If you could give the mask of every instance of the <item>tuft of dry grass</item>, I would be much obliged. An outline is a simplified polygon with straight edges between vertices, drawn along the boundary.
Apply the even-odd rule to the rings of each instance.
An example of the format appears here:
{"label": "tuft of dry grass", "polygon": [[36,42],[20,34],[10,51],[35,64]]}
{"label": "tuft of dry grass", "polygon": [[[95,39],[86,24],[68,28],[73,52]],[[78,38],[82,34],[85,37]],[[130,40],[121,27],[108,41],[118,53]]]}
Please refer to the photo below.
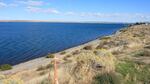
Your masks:
{"label": "tuft of dry grass", "polygon": [[66,54],[66,51],[62,51],[61,53],[60,51],[60,55],[62,55]]}
{"label": "tuft of dry grass", "polygon": [[88,45],[83,48],[85,50],[92,50],[93,49],[92,45]]}
{"label": "tuft of dry grass", "polygon": [[0,79],[0,84],[24,84],[24,81],[21,79],[15,76],[10,77],[8,78],[4,76],[2,77],[4,77],[1,81]]}
{"label": "tuft of dry grass", "polygon": [[48,58],[54,58],[56,56],[53,54],[49,54],[45,57]]}

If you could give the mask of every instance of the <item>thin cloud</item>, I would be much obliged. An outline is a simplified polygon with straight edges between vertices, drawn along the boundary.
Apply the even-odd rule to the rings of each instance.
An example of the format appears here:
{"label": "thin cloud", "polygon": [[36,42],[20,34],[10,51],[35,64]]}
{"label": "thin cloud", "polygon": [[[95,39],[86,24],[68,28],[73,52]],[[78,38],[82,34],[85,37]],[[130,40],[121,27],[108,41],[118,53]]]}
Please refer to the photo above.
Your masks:
{"label": "thin cloud", "polygon": [[17,3],[22,4],[29,6],[42,6],[46,3],[42,1],[29,0],[25,0],[27,1],[17,1]]}
{"label": "thin cloud", "polygon": [[0,2],[0,7],[7,7],[7,4],[3,2]]}
{"label": "thin cloud", "polygon": [[74,12],[69,11],[69,12],[64,13],[64,15],[73,15],[73,16],[77,14]]}
{"label": "thin cloud", "polygon": [[17,7],[19,5],[15,3],[10,3],[0,2],[0,7]]}
{"label": "thin cloud", "polygon": [[57,14],[61,13],[57,10],[52,8],[42,8],[29,6],[28,8],[27,6],[27,11],[29,12],[38,13],[42,13],[53,14]]}
{"label": "thin cloud", "polygon": [[89,13],[85,12],[77,13],[72,12],[74,13],[70,13],[67,15],[73,15],[85,17],[90,17],[103,18],[118,18],[122,17],[127,18],[137,18],[146,19],[150,19],[150,14],[146,14],[136,13],[132,14],[134,13],[130,14],[132,13],[93,13],[87,12]]}

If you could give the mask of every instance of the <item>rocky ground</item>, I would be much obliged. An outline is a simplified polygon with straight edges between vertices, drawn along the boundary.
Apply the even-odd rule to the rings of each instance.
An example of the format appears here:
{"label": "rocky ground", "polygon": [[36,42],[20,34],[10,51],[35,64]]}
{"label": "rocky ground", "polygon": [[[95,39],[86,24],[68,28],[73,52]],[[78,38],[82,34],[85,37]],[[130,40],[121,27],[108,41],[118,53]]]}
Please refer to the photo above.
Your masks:
{"label": "rocky ground", "polygon": [[[58,79],[60,84],[150,84],[150,51],[150,25],[147,25],[143,24],[141,25],[134,25],[120,30],[114,34],[110,36],[103,37],[96,40],[80,46],[73,48],[54,54],[58,58],[58,75],[59,79]],[[53,83],[53,58],[39,58],[19,65],[13,66],[15,67],[11,70],[7,71],[1,71],[0,74],[0,84],[11,84],[13,83],[11,82],[16,82],[12,84],[50,84]]]}

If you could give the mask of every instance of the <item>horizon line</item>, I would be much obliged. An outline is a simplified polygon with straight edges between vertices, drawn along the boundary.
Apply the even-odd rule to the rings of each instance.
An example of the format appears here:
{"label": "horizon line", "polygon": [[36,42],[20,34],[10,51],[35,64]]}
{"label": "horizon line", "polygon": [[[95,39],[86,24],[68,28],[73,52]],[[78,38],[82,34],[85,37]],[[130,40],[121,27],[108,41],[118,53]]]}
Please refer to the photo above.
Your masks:
{"label": "horizon line", "polygon": [[[0,20],[0,22],[53,22],[66,23],[137,23],[135,22],[120,22],[106,21],[68,21],[54,20]],[[140,21],[139,20],[139,22],[140,22]]]}

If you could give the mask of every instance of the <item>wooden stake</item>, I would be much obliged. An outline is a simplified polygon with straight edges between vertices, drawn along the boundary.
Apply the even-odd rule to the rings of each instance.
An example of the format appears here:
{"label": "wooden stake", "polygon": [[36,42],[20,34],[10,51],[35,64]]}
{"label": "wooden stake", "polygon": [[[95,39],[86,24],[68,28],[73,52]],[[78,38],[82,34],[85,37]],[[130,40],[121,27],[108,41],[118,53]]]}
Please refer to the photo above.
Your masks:
{"label": "wooden stake", "polygon": [[59,84],[58,82],[58,78],[57,65],[57,59],[58,58],[54,57],[54,84]]}

